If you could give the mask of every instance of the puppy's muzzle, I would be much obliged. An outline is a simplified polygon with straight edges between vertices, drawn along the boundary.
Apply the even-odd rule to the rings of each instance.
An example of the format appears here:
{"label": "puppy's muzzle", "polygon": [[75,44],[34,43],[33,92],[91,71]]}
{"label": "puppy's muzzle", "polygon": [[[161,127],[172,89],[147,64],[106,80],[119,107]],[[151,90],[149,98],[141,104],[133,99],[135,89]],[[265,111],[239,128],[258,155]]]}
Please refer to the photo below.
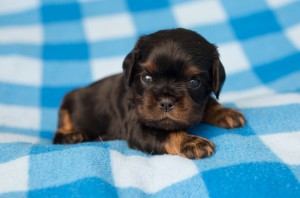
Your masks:
{"label": "puppy's muzzle", "polygon": [[168,98],[162,98],[159,103],[159,107],[160,107],[162,111],[167,112],[171,111],[175,106],[175,103],[172,99]]}

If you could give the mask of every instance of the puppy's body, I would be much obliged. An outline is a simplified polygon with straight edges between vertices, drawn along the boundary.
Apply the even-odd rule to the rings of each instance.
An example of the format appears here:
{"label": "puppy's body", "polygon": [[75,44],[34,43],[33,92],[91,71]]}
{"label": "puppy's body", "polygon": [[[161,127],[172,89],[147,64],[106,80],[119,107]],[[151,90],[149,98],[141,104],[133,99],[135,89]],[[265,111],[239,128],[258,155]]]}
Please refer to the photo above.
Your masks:
{"label": "puppy's body", "polygon": [[[72,125],[71,133],[85,133],[87,140],[93,141],[97,140],[101,140],[124,139],[125,137],[124,123],[126,122],[126,115],[128,115],[128,110],[125,99],[128,98],[128,94],[123,74],[117,74],[119,75],[112,76],[96,82],[86,87],[72,91],[66,95],[61,106],[60,124],[59,129],[63,128],[66,125],[64,117],[70,117],[70,125]],[[65,143],[73,143],[72,141]]]}
{"label": "puppy's body", "polygon": [[109,77],[99,81],[87,87],[75,90],[66,95],[61,105],[58,130],[55,136],[54,143],[68,144],[89,141],[101,141],[119,139],[127,140],[130,147],[149,153],[164,153],[175,154],[190,158],[202,158],[210,155],[214,149],[214,144],[203,138],[190,135],[185,131],[190,127],[202,121],[225,128],[232,128],[244,125],[245,121],[241,113],[234,110],[222,107],[211,95],[212,91],[218,97],[225,78],[224,68],[219,60],[217,51],[215,46],[207,42],[204,38],[192,31],[181,29],[160,31],[140,38],[135,47],[126,57],[123,64],[124,73]]}

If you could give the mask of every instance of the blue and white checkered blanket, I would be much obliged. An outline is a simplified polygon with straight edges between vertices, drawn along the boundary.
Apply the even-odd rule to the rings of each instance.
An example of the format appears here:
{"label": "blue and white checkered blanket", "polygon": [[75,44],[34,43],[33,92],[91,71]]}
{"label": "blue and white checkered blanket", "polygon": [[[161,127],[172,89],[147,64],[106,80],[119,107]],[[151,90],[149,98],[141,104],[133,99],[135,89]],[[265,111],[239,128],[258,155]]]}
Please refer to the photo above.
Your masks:
{"label": "blue and white checkered blanket", "polygon": [[[137,197],[144,196],[167,197],[300,197],[300,13],[300,1],[286,0],[254,0],[245,2],[228,0],[212,1],[162,0],[157,1],[111,0],[90,1],[56,0],[0,0],[0,197],[70,197],[117,197]],[[120,71],[124,56],[130,51],[139,35],[173,27],[182,27],[194,30],[206,37],[209,41],[218,45],[222,61],[227,73],[227,78],[221,97],[221,103],[241,110],[248,120],[245,128],[228,130],[202,124],[191,129],[191,133],[211,139],[216,145],[217,151],[212,157],[201,160],[189,160],[178,156],[164,155],[153,156],[129,149],[125,141],[99,142],[65,146],[51,144],[57,121],[57,110],[63,95],[71,89],[86,85],[100,78]]]}

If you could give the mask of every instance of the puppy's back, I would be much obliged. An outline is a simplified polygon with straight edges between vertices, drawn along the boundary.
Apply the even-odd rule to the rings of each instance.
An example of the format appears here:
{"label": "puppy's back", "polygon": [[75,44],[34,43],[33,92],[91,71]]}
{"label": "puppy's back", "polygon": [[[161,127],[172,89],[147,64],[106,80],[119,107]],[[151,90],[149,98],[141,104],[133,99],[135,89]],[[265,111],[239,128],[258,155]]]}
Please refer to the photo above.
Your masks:
{"label": "puppy's back", "polygon": [[[99,135],[106,134],[110,130],[109,127],[113,119],[115,123],[122,117],[122,113],[124,114],[125,109],[116,109],[116,107],[121,107],[115,103],[123,102],[121,100],[126,92],[125,90],[125,82],[122,74],[118,74],[99,80],[92,84],[85,87],[76,89],[66,94],[64,98],[60,107],[59,120],[59,124],[58,129],[63,128],[67,123],[70,133],[84,133],[88,135],[89,140],[93,140],[99,137]],[[113,139],[110,136],[109,139]]]}

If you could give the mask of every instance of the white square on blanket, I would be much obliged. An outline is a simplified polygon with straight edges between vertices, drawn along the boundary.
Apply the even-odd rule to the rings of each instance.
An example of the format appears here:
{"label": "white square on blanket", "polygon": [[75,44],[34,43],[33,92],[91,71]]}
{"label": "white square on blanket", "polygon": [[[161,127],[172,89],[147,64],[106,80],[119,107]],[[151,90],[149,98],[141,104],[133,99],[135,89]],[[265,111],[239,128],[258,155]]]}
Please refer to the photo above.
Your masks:
{"label": "white square on blanket", "polygon": [[183,181],[193,176],[198,174],[198,170],[196,166],[193,161],[182,157],[169,155],[159,155],[150,157],[134,156],[129,156],[123,155],[116,151],[110,151],[112,171],[114,180],[117,187],[125,188],[126,187],[135,187],[140,189],[148,193],[153,193],[157,192],[166,187],[170,186],[175,183]]}
{"label": "white square on blanket", "polygon": [[250,67],[250,63],[241,46],[238,42],[232,42],[228,43],[219,45],[218,50],[219,50],[220,58],[221,61],[225,68],[226,73],[229,74],[235,73],[241,71],[246,70]]}
{"label": "white square on blanket", "polygon": [[23,156],[25,157],[18,158],[14,160],[4,163],[0,164],[0,194],[3,193],[13,192],[20,191],[24,191],[28,190],[28,178],[29,156]]}
{"label": "white square on blanket", "polygon": [[294,0],[268,0],[266,1],[271,8],[276,8],[284,6],[287,4],[294,2],[296,1]]}
{"label": "white square on blanket", "polygon": [[95,41],[109,39],[113,39],[118,38],[135,36],[136,31],[135,30],[133,21],[131,17],[128,13],[121,13],[123,14],[118,14],[106,16],[102,16],[90,17],[84,19],[84,27],[87,37],[89,41]]}
{"label": "white square on blanket", "polygon": [[5,82],[17,84],[31,85],[35,86],[39,86],[41,85],[42,77],[42,62],[38,59],[22,56],[13,55],[11,56],[4,56],[0,57],[0,81]]}
{"label": "white square on blanket", "polygon": [[10,127],[28,129],[39,130],[40,128],[40,115],[41,113],[39,108],[21,106],[13,105],[4,105],[0,104],[0,125]]}
{"label": "white square on blanket", "polygon": [[92,69],[93,80],[98,80],[104,77],[105,77],[118,73],[122,72],[122,66],[124,58],[123,56],[116,56],[118,57],[101,58],[97,59],[93,59],[91,63]]}
{"label": "white square on blanket", "polygon": [[1,0],[0,3],[0,15],[9,14],[19,12],[24,12],[24,11],[36,8],[39,6],[40,2],[39,0],[25,0],[27,1],[21,0]]}
{"label": "white square on blanket", "polygon": [[284,133],[274,134],[268,135],[264,135],[260,136],[261,140],[281,159],[284,163],[292,165],[299,165],[300,163],[300,132],[288,132]]}
{"label": "white square on blanket", "polygon": [[175,5],[173,8],[174,15],[179,26],[186,27],[188,27],[198,25],[202,25],[211,23],[215,23],[222,22],[227,20],[226,12],[224,11],[222,6],[219,1],[189,1],[191,2],[187,2]]}
{"label": "white square on blanket", "polygon": [[296,25],[285,30],[285,33],[288,38],[295,47],[299,50],[300,50],[300,24],[299,24],[297,25]]}
{"label": "white square on blanket", "polygon": [[28,25],[24,26],[16,26],[0,27],[0,44],[42,44],[43,38],[43,30],[41,25]]}

